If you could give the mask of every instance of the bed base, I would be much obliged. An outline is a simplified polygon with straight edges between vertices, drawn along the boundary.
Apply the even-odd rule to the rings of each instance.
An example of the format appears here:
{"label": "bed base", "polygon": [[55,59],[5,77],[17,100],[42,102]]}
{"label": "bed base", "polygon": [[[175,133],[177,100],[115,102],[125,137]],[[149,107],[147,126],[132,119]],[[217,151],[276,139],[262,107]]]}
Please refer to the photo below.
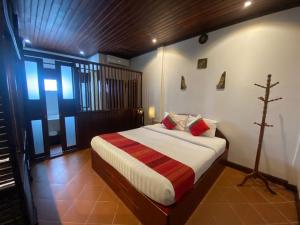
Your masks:
{"label": "bed base", "polygon": [[141,222],[144,225],[184,225],[198,205],[225,167],[225,163],[227,159],[229,142],[226,146],[227,146],[225,151],[210,167],[200,178],[191,190],[183,196],[181,200],[174,204],[168,207],[163,206],[153,201],[149,198],[135,189],[128,180],[109,164],[105,161],[92,149],[91,153],[92,155],[92,167],[111,188]]}

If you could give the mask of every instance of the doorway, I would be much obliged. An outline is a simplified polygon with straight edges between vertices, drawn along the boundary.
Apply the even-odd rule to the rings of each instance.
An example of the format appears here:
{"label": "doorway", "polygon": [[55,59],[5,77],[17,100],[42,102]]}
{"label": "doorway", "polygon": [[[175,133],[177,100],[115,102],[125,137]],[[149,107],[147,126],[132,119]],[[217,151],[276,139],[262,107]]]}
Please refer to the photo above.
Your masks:
{"label": "doorway", "polygon": [[57,80],[55,79],[50,79],[46,78],[48,79],[44,79],[44,86],[46,105],[47,116],[48,132],[48,140],[50,152],[50,157],[54,157],[62,154],[63,152],[61,142],[60,116],[59,110],[58,93]]}

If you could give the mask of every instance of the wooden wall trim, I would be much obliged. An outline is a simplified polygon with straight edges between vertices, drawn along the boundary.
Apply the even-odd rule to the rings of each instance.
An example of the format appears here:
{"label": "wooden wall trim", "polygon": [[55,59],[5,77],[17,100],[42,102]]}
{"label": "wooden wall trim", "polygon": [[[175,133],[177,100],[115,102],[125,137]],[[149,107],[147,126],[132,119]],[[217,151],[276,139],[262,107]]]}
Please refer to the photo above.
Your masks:
{"label": "wooden wall trim", "polygon": [[[288,189],[289,190],[293,191],[295,194],[297,191],[297,186],[289,183],[288,181],[281,178],[276,177],[272,175],[264,173],[261,173],[266,177],[272,182],[277,184],[282,185]],[[235,169],[239,170],[243,172],[248,173],[252,172],[252,169],[236,163],[229,161],[227,161],[226,164],[228,166]]]}

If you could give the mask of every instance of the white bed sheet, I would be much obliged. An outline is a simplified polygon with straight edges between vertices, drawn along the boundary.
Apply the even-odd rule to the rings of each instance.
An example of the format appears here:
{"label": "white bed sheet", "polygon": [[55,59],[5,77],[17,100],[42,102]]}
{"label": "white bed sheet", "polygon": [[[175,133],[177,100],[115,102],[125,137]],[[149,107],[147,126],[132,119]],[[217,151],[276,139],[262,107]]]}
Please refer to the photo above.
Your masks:
{"label": "white bed sheet", "polygon": [[[193,169],[195,173],[195,177],[194,184],[201,176],[220,155],[224,152],[226,144],[225,140],[220,138],[200,137],[195,137],[188,133],[183,131],[173,130],[171,131],[164,128],[159,124],[148,126],[122,132],[118,132],[122,135],[132,140],[136,141],[149,147],[187,165]],[[166,206],[175,203],[175,193],[171,182],[166,178],[131,156],[122,150],[109,143],[98,136],[96,136],[91,140],[91,145],[96,152],[107,162],[126,178],[136,189],[155,201]]]}

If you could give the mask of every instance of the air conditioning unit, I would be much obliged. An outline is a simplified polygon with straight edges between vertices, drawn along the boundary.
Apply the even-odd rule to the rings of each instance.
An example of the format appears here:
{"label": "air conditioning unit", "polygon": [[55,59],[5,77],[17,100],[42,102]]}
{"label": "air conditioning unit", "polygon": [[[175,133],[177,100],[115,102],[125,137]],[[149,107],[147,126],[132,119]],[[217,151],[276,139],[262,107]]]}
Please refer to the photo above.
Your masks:
{"label": "air conditioning unit", "polygon": [[108,56],[107,54],[106,59],[107,64],[118,66],[126,67],[130,67],[130,61],[126,59],[121,58],[109,55]]}

